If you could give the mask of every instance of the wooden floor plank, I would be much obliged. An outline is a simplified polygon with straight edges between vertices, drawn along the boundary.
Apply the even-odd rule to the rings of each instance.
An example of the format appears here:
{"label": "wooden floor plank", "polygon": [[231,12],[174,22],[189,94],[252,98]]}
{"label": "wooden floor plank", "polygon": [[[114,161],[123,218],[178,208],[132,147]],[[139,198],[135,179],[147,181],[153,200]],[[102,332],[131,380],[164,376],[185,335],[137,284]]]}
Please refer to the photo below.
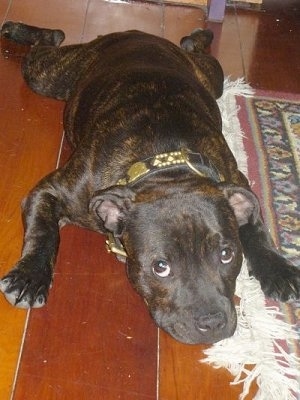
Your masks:
{"label": "wooden floor plank", "polygon": [[[184,399],[191,400],[205,400],[209,399],[238,400],[242,389],[242,385],[229,385],[233,379],[230,373],[223,369],[214,369],[210,366],[200,362],[204,357],[203,351],[208,346],[201,345],[195,346],[185,345],[175,341],[164,332],[160,331],[159,339],[160,347],[160,365],[159,372],[160,376],[159,395],[159,400],[180,400]],[[245,400],[252,400],[257,388],[254,384]]]}
{"label": "wooden floor plank", "polygon": [[155,399],[156,387],[156,351],[157,329],[147,313],[144,303],[132,289],[126,277],[124,265],[118,262],[104,251],[104,240],[100,235],[77,228],[68,227],[63,229],[61,246],[55,274],[54,284],[47,306],[40,310],[33,310],[29,324],[29,333],[24,348],[22,362],[14,399],[21,400],[30,394],[30,399],[91,399],[95,398],[111,400],[116,399]]}
{"label": "wooden floor plank", "polygon": [[[8,59],[0,58],[0,129],[1,133],[0,150],[0,166],[2,171],[0,185],[0,227],[1,231],[0,244],[0,272],[2,276],[16,262],[20,254],[22,242],[22,228],[20,212],[20,204],[21,200],[32,186],[43,176],[55,168],[62,135],[62,104],[35,95],[25,85],[20,73],[20,59],[12,57]],[[67,31],[70,42],[80,40],[84,24],[86,2],[60,1],[53,1],[45,13],[45,2],[41,0],[36,1],[33,8],[31,1],[23,0],[6,1],[0,0],[0,15],[6,16],[7,20],[21,20],[41,26],[60,27],[59,14],[65,14],[61,21],[63,28]],[[2,317],[0,333],[0,399],[9,399],[11,393],[23,335],[26,316],[26,312],[14,309],[6,303],[2,296],[0,302],[0,312]],[[62,12],[68,10],[66,14]]]}
{"label": "wooden floor plank", "polygon": [[0,2],[0,22],[2,25],[2,22],[4,19],[7,13],[9,8],[10,2],[9,0],[4,0]]}
{"label": "wooden floor plank", "polygon": [[164,7],[163,30],[163,35],[161,35],[179,46],[181,38],[190,34],[194,30],[198,28],[205,29],[205,21],[206,15],[203,9],[199,8],[191,7],[175,6],[167,3]]}
{"label": "wooden floor plank", "polygon": [[207,23],[207,27],[213,31],[214,35],[214,39],[211,48],[211,52],[218,60],[222,66],[225,76],[231,76],[233,79],[243,77],[245,74],[241,50],[241,46],[239,38],[239,28],[237,21],[235,10],[229,7],[226,12],[226,17],[222,24],[218,23],[210,22]]}
{"label": "wooden floor plank", "polygon": [[142,30],[152,34],[161,35],[162,33],[162,26],[161,28],[163,14],[161,4],[150,3],[148,4],[137,2],[122,2],[118,3],[95,0],[90,0],[85,25],[83,40],[85,42],[94,39],[97,35],[101,35],[113,32],[134,29]]}
{"label": "wooden floor plank", "polygon": [[[21,222],[20,207],[21,200],[32,186],[44,175],[56,166],[57,152],[61,139],[61,104],[43,99],[33,94],[25,85],[20,73],[19,59],[8,59],[0,58],[0,130],[1,134],[0,147],[0,167],[1,171],[0,190],[0,228],[1,232],[0,241],[0,272],[1,276],[12,267],[20,255],[23,231]],[[6,399],[10,393],[19,353],[26,315],[24,311],[13,309],[1,295],[0,302],[1,323],[0,334],[0,399]],[[49,125],[49,117],[53,112],[54,116]]]}
{"label": "wooden floor plank", "polygon": [[[299,68],[300,62],[300,53],[298,44],[300,35],[300,3],[288,0],[282,8],[277,6],[269,0],[264,0],[264,6],[265,12],[259,14],[259,18],[253,18],[253,14],[241,9],[237,11],[240,36],[241,38],[241,49],[245,67],[247,80],[251,83],[253,87],[268,90],[281,91],[289,93],[300,93],[300,72]],[[252,34],[250,34],[249,27],[251,27]]]}
{"label": "wooden floor plank", "polygon": [[65,32],[66,36],[65,44],[80,42],[83,32],[87,7],[89,0],[63,0],[52,0],[48,2],[44,0],[34,0],[34,6],[31,0],[13,0],[7,16],[7,20],[27,22],[25,23],[41,27],[56,28],[61,29]]}

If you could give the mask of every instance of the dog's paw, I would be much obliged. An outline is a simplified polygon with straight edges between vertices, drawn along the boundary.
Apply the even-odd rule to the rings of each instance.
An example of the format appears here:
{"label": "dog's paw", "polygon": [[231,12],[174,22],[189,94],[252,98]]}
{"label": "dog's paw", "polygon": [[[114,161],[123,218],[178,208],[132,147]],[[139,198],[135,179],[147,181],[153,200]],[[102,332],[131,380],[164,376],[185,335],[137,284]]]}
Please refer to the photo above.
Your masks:
{"label": "dog's paw", "polygon": [[41,308],[46,302],[52,278],[50,273],[40,268],[24,268],[23,263],[21,268],[18,266],[13,269],[5,276],[4,276],[0,282],[0,290],[2,291],[8,302],[14,306],[21,308]]}
{"label": "dog's paw", "polygon": [[40,44],[38,45],[58,46],[62,43],[65,38],[64,32],[58,29],[50,29],[40,28],[32,26],[17,22],[9,21],[4,23],[1,29],[1,37],[15,42],[22,45],[28,45],[30,46]]}
{"label": "dog's paw", "polygon": [[27,25],[18,22],[8,21],[3,24],[1,30],[1,38],[5,38],[5,39],[14,41],[17,43],[25,45],[29,45],[31,44],[28,40],[27,35],[28,37],[28,29],[26,29]]}
{"label": "dog's paw", "polygon": [[15,23],[14,23],[10,21],[4,23],[1,28],[1,37],[5,38],[9,40],[13,38],[12,37],[14,29]]}
{"label": "dog's paw", "polygon": [[261,285],[263,291],[266,296],[274,299],[278,301],[288,302],[300,299],[300,270],[293,266],[285,262],[285,264],[280,268],[274,269],[273,273],[267,276],[262,276],[259,278]]}
{"label": "dog's paw", "polygon": [[211,30],[207,29],[204,30],[199,28],[193,31],[190,35],[182,38],[180,42],[180,44],[181,48],[188,52],[200,52],[206,50],[210,45],[213,39],[213,33]]}

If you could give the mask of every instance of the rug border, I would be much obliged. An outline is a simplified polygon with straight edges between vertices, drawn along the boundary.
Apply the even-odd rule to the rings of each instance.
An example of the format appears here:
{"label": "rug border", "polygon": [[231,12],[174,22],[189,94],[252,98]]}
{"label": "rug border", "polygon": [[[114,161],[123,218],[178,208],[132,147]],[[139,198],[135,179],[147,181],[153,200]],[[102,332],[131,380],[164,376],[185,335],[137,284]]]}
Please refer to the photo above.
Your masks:
{"label": "rug border", "polygon": [[[270,188],[270,184],[267,184],[267,191],[265,186],[267,178],[269,181],[269,176],[266,172],[259,173],[267,169],[268,164],[263,151],[260,156],[258,153],[259,144],[257,141],[257,136],[253,131],[258,124],[254,117],[253,112],[250,108],[252,100],[244,97],[240,97],[236,99],[239,106],[239,119],[241,127],[244,133],[244,139],[243,141],[244,149],[248,157],[248,177],[251,187],[260,200],[262,212],[274,241],[276,245],[280,245],[280,239],[276,227],[276,213],[273,209],[272,202],[273,197]],[[262,90],[257,90],[251,99],[267,99],[273,101],[277,100],[291,102],[300,104],[300,95],[298,95]],[[284,319],[291,324],[297,324],[297,317],[291,311],[290,304],[280,303],[268,299],[266,304],[278,306],[284,315]],[[290,350],[296,353],[299,358],[300,355],[300,346],[290,343]]]}

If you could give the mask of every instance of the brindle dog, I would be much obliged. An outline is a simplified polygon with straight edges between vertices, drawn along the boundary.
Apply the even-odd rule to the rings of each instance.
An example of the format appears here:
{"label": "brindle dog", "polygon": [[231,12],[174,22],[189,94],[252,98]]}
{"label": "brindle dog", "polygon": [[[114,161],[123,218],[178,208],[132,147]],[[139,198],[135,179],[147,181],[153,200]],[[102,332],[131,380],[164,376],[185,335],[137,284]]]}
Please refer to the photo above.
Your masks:
{"label": "brindle dog", "polygon": [[244,253],[252,274],[259,280],[266,295],[285,302],[300,297],[300,272],[277,253],[262,221],[258,202],[245,177],[237,168],[236,162],[223,137],[220,113],[215,99],[222,94],[223,72],[218,62],[206,52],[213,36],[209,30],[197,30],[181,40],[181,49],[163,38],[136,31],[106,35],[86,44],[58,47],[64,38],[64,32],[33,27],[8,21],[2,28],[2,37],[19,43],[32,45],[31,51],[24,60],[22,70],[26,82],[37,93],[65,101],[64,126],[67,137],[75,150],[66,165],[41,180],[22,203],[25,229],[24,244],[21,260],[1,281],[1,289],[10,303],[19,307],[40,307],[46,302],[53,275],[53,269],[59,244],[59,227],[69,222],[102,233],[111,233],[116,251],[126,256],[129,281],[144,299],[156,323],[179,341],[188,343],[215,342],[233,334],[236,326],[236,315],[233,300],[236,278],[239,273]]}

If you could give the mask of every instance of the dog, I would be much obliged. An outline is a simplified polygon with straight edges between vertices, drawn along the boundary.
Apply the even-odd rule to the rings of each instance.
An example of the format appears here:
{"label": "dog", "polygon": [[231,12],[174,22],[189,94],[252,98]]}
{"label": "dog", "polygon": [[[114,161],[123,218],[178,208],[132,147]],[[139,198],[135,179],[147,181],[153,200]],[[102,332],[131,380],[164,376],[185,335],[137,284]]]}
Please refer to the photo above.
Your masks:
{"label": "dog", "polygon": [[300,297],[300,271],[278,253],[262,220],[259,203],[246,178],[237,168],[237,164],[222,134],[222,122],[216,100],[223,93],[223,72],[219,62],[207,52],[213,37],[212,31],[198,29],[182,39],[179,47],[165,39],[138,31],[130,31],[100,36],[88,43],[59,47],[65,36],[61,30],[42,29],[19,23],[7,22],[2,26],[1,37],[32,48],[23,61],[22,72],[25,80],[32,90],[45,96],[65,101],[64,122],[65,133],[74,151],[66,164],[40,181],[22,202],[25,233],[21,259],[1,281],[0,288],[10,303],[21,308],[40,307],[45,304],[52,281],[55,261],[59,245],[59,228],[65,224],[74,224],[108,235],[109,248],[126,262],[128,278],[134,288],[143,298],[156,324],[177,340],[187,344],[213,343],[231,336],[236,328],[236,314],[233,300],[236,279],[240,271],[243,255],[248,261],[250,273],[258,279],[265,294],[280,301],[290,301]]}

